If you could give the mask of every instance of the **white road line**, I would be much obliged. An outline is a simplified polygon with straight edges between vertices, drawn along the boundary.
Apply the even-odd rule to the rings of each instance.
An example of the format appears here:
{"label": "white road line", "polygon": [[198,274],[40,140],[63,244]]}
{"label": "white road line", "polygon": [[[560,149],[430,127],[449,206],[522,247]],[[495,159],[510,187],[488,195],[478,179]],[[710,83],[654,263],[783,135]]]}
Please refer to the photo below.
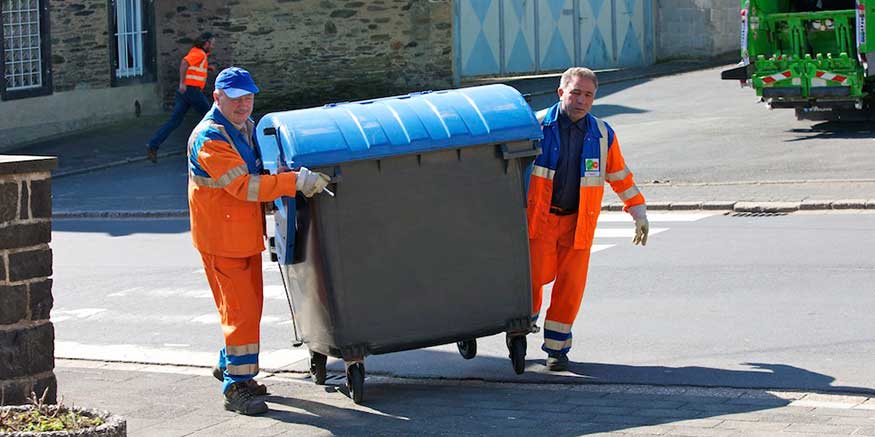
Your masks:
{"label": "white road line", "polygon": [[[209,352],[186,350],[178,348],[168,349],[122,344],[99,345],[65,341],[55,341],[55,357],[59,359],[75,359],[105,361],[120,361],[144,363],[204,366],[212,366],[216,364],[218,357],[218,350]],[[298,349],[281,349],[261,352],[259,358],[259,367],[274,369],[285,367],[310,357],[306,348]]]}
{"label": "white road line", "polygon": [[615,246],[615,244],[593,244],[591,247],[591,254],[594,253],[604,250]]}
{"label": "white road line", "polygon": [[[648,222],[692,222],[716,215],[722,214],[719,212],[693,213],[680,213],[658,212],[647,212]],[[607,223],[613,222],[634,223],[631,217],[628,213],[611,212],[607,212],[599,215],[598,221]]]}
{"label": "white road line", "polygon": [[[631,227],[626,228],[596,228],[595,234],[595,238],[632,238],[635,234],[635,229]],[[668,230],[668,228],[651,228],[649,232],[649,237]]]}

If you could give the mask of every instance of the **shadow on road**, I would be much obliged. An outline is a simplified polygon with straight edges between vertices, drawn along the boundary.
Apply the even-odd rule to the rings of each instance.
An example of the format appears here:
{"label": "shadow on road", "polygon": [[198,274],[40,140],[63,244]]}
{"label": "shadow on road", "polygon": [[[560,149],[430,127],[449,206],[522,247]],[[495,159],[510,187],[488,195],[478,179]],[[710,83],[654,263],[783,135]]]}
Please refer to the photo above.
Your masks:
{"label": "shadow on road", "polygon": [[126,236],[136,234],[165,234],[186,233],[190,232],[190,223],[188,218],[146,218],[142,219],[52,219],[52,232],[100,233],[112,236]]}
{"label": "shadow on road", "polygon": [[797,138],[786,140],[789,142],[823,139],[865,139],[875,137],[875,125],[871,122],[824,122],[813,125],[811,128],[800,128],[790,129],[789,132],[799,134]]}
{"label": "shadow on road", "polygon": [[[269,401],[305,410],[312,415],[271,415],[278,419],[298,423],[304,422],[328,431],[342,433],[351,431],[346,422],[352,419],[359,420],[362,428],[374,431],[419,432],[426,430],[482,434],[510,430],[511,434],[572,435],[616,431],[647,426],[667,425],[688,426],[714,426],[705,419],[770,410],[787,406],[789,401],[769,393],[765,386],[790,388],[794,384],[816,391],[874,392],[864,388],[831,386],[833,377],[785,364],[763,363],[746,363],[752,370],[732,370],[703,367],[636,366],[599,363],[573,363],[569,372],[553,373],[545,371],[543,359],[527,360],[527,374],[516,377],[499,372],[496,379],[505,382],[526,382],[512,385],[490,384],[455,384],[451,382],[417,382],[365,381],[364,405],[378,414],[368,414],[305,401],[275,397]],[[449,352],[425,349],[413,351],[418,355],[410,360],[438,365],[462,359]],[[505,358],[481,355],[468,363],[478,367],[507,369],[510,365]],[[339,385],[325,390],[345,392],[343,376],[335,379]],[[342,363],[335,361],[329,365],[332,371],[342,373]],[[765,387],[740,390],[725,388]]]}

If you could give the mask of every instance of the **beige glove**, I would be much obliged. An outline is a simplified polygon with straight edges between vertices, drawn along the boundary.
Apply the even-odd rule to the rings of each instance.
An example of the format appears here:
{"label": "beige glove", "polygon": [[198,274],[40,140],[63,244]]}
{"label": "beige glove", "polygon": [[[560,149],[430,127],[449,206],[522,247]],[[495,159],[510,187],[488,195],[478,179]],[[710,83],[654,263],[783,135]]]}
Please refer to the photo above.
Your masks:
{"label": "beige glove", "polygon": [[314,172],[302,166],[297,173],[296,184],[296,189],[309,198],[318,193],[322,192],[324,188],[328,185],[330,178],[329,176],[319,172]]}
{"label": "beige glove", "polygon": [[633,239],[633,244],[639,244],[643,246],[646,246],[649,230],[649,222],[646,216],[646,205],[635,205],[629,209],[629,213],[633,216],[635,224],[635,235]]}

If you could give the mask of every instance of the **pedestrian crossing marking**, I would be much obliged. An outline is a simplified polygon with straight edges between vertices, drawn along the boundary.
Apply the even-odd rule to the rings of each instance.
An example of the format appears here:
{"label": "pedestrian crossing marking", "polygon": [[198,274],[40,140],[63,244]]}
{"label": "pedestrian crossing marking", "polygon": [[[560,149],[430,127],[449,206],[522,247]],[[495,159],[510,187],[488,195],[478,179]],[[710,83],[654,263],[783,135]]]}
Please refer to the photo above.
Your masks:
{"label": "pedestrian crossing marking", "polygon": [[[717,215],[722,214],[719,212],[683,213],[659,212],[648,212],[647,217],[649,222],[692,222]],[[607,223],[634,223],[634,221],[628,213],[613,212],[601,213],[597,221]]]}
{"label": "pedestrian crossing marking", "polygon": [[[168,349],[126,344],[86,344],[77,342],[55,340],[55,357],[59,359],[83,359],[103,361],[121,361],[135,363],[168,364],[175,365],[204,366],[213,366],[217,363],[219,344],[214,352],[207,352],[188,350],[178,348]],[[289,366],[301,360],[309,359],[309,354],[306,348],[280,349],[269,351],[262,351],[259,355],[259,364],[261,368],[270,369],[277,369]]]}
{"label": "pedestrian crossing marking", "polygon": [[[635,229],[630,227],[628,228],[596,228],[595,234],[595,238],[627,238],[632,239],[635,235]],[[651,228],[649,232],[650,237],[668,230],[668,228]]]}

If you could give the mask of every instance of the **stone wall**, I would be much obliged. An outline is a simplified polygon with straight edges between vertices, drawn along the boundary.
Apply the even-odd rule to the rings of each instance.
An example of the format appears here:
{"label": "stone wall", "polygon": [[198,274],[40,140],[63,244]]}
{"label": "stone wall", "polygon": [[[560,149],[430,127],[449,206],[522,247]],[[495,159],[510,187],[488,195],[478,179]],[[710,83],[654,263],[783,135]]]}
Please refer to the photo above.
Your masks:
{"label": "stone wall", "polygon": [[110,86],[111,72],[109,57],[108,13],[106,0],[78,0],[63,2],[53,2],[50,14],[51,20],[51,30],[53,83],[55,91],[66,91],[76,89],[101,88]]}
{"label": "stone wall", "polygon": [[[191,40],[204,30],[217,33],[216,47],[210,62],[219,70],[231,64],[249,69],[263,91],[256,100],[256,112],[317,105],[334,101],[359,99],[391,95],[417,90],[452,87],[453,67],[452,5],[449,0],[373,0],[369,1],[307,0],[250,0],[224,2],[208,1],[159,4],[156,16],[159,23],[159,62],[165,99],[170,100],[178,80],[178,62],[191,45]],[[208,82],[215,80],[212,72]]]}
{"label": "stone wall", "polygon": [[56,158],[12,156],[0,156],[0,399],[4,405],[24,404],[33,390],[39,397],[48,388],[47,401],[56,402],[57,383],[54,374],[54,329],[49,317],[52,304],[52,254],[49,244],[51,237],[51,186],[50,171],[57,163]]}
{"label": "stone wall", "polygon": [[709,58],[740,51],[740,2],[736,0],[656,0],[656,30],[657,48],[656,61],[662,61],[674,59]]}

